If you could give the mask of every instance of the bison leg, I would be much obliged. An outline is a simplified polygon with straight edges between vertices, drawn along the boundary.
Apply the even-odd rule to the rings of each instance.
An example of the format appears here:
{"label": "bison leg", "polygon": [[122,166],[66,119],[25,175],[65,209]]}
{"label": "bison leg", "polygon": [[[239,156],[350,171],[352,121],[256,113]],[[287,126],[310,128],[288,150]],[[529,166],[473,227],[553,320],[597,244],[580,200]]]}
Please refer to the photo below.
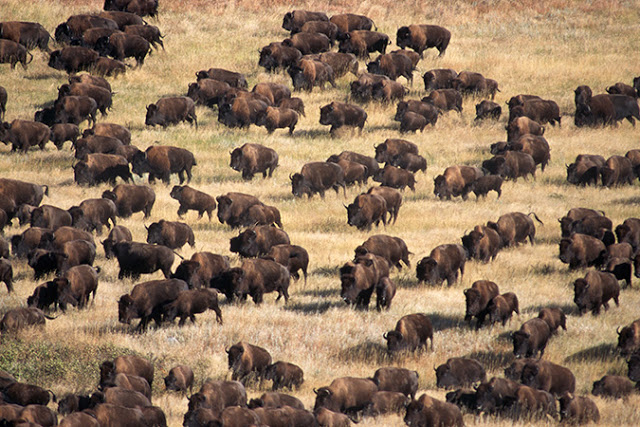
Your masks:
{"label": "bison leg", "polygon": [[[184,174],[184,170],[182,170],[178,172],[179,182],[182,185],[185,179]],[[169,180],[168,180],[164,182],[168,185],[169,184]]]}
{"label": "bison leg", "polygon": [[221,311],[219,307],[217,306],[215,306],[211,309],[213,309],[216,315],[216,321],[221,325],[223,324],[223,320]]}

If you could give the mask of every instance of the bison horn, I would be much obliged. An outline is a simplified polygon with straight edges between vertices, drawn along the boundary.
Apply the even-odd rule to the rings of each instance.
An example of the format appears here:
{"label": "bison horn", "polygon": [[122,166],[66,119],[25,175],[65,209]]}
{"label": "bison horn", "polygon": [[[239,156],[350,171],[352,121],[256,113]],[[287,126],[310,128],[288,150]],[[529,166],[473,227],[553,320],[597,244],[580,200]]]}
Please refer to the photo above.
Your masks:
{"label": "bison horn", "polygon": [[316,394],[318,394],[318,390],[315,388],[314,387],[313,392]]}
{"label": "bison horn", "polygon": [[292,180],[293,180],[293,177],[291,173],[289,175],[289,179]]}
{"label": "bison horn", "polygon": [[386,332],[384,333],[383,334],[383,338],[386,339],[388,338],[388,333]]}
{"label": "bison horn", "polygon": [[435,370],[437,373],[437,369],[435,365],[433,365],[434,372]]}
{"label": "bison horn", "polygon": [[620,327],[617,327],[616,332],[619,336],[621,334],[620,329]]}
{"label": "bison horn", "polygon": [[348,211],[348,206],[343,203],[342,203],[346,210],[347,209]]}

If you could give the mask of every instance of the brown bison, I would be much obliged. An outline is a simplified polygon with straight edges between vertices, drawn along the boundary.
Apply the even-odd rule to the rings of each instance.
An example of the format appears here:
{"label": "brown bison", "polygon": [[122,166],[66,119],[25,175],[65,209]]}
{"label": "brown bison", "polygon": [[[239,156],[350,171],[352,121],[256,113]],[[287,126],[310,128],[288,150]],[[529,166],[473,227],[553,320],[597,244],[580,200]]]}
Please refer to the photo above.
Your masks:
{"label": "brown bison", "polygon": [[123,184],[119,184],[111,190],[107,190],[103,192],[102,197],[111,200],[115,203],[117,210],[118,217],[126,218],[130,217],[133,213],[142,211],[144,214],[144,218],[148,218],[155,202],[155,192],[150,187],[143,185]]}
{"label": "brown bison", "polygon": [[264,47],[259,51],[260,55],[258,65],[265,68],[269,73],[281,68],[285,69],[296,64],[302,58],[302,53],[297,49],[293,47],[283,45],[281,42],[274,42]]}
{"label": "brown bison", "polygon": [[479,168],[470,166],[460,165],[447,167],[442,175],[438,175],[434,180],[434,195],[438,196],[441,200],[446,198],[448,201],[453,197],[461,196],[465,201],[471,189],[472,184],[485,174]]}
{"label": "brown bison", "polygon": [[443,112],[453,110],[462,113],[462,96],[460,92],[455,89],[438,89],[433,91],[426,97],[422,98],[422,102],[430,103]]}
{"label": "brown bison", "polygon": [[365,256],[370,253],[382,257],[388,262],[389,266],[394,266],[399,269],[402,269],[401,261],[408,267],[410,267],[409,255],[410,253],[405,242],[401,238],[385,235],[373,235],[355,249],[355,257]]}
{"label": "brown bison", "polygon": [[320,61],[306,59],[302,58],[296,65],[289,67],[288,72],[292,80],[292,83],[294,90],[305,90],[311,92],[314,86],[318,86],[322,91],[327,82],[331,84],[334,88],[336,87],[335,83],[334,72],[330,65]]}
{"label": "brown bison", "polygon": [[429,256],[424,258],[417,264],[416,273],[419,282],[425,282],[431,284],[440,285],[446,279],[449,287],[458,280],[458,269],[461,277],[464,273],[464,266],[467,259],[466,251],[462,245],[454,244],[446,244],[438,246],[432,250]]}
{"label": "brown bison", "polygon": [[113,246],[117,243],[123,241],[132,242],[132,235],[130,231],[125,227],[121,225],[113,227],[108,236],[102,243],[104,250],[106,259],[111,259],[113,255]]}
{"label": "brown bison", "polygon": [[386,217],[387,209],[386,200],[380,196],[369,194],[362,194],[357,196],[353,203],[346,207],[348,219],[347,223],[361,230],[365,229],[370,230],[372,225],[374,224],[378,226],[381,220],[386,227]]}
{"label": "brown bison", "polygon": [[247,89],[248,85],[244,74],[235,72],[220,68],[210,68],[210,69],[197,72],[196,75],[198,82],[205,78],[214,80],[228,84],[229,86],[241,89]]}
{"label": "brown bison", "polygon": [[164,45],[162,39],[164,37],[161,33],[159,28],[152,25],[129,24],[124,27],[123,31],[128,34],[139,36],[149,42],[153,48],[158,49],[157,45],[159,45],[164,49]]}
{"label": "brown bison", "polygon": [[602,169],[605,165],[605,161],[603,157],[598,155],[591,155],[581,154],[576,157],[575,162],[569,165],[566,165],[567,173],[567,181],[575,185],[581,185],[583,186],[592,183],[596,185]]}
{"label": "brown bison", "polygon": [[428,71],[423,75],[423,79],[425,87],[425,91],[435,90],[440,89],[449,89],[453,88],[453,80],[457,77],[458,73],[451,69],[435,69]]}
{"label": "brown bison", "polygon": [[119,356],[114,359],[103,362],[100,366],[100,382],[101,388],[114,380],[118,374],[125,374],[129,376],[135,376],[146,380],[149,386],[153,384],[154,369],[153,364],[149,361],[139,356],[131,355],[126,355],[122,356]]}
{"label": "brown bison", "polygon": [[539,313],[538,317],[546,321],[549,326],[552,333],[556,333],[557,329],[561,327],[566,331],[566,316],[561,308],[543,308]]}
{"label": "brown bison", "polygon": [[516,141],[524,135],[529,134],[540,136],[544,135],[545,128],[539,123],[525,116],[521,116],[516,118],[508,123],[506,127],[507,133],[507,137],[508,141]]}
{"label": "brown bison", "polygon": [[470,323],[473,317],[477,318],[476,329],[480,328],[485,318],[489,313],[488,307],[490,302],[499,295],[499,288],[494,282],[486,280],[480,280],[473,283],[471,288],[465,289],[464,292],[466,303],[466,311],[464,320]]}
{"label": "brown bison", "polygon": [[329,19],[325,13],[321,12],[310,11],[304,10],[295,10],[286,13],[283,19],[282,28],[295,33],[299,32],[301,28],[306,22],[313,21],[329,21]]}
{"label": "brown bison", "polygon": [[340,32],[345,33],[355,30],[371,30],[375,25],[371,19],[363,15],[359,15],[351,13],[344,13],[342,14],[335,14],[330,18],[330,22],[334,23],[338,28]]}
{"label": "brown bison", "polygon": [[81,160],[73,166],[74,174],[74,180],[77,184],[93,186],[105,182],[114,185],[118,177],[127,182],[133,181],[127,160],[123,156],[112,154],[93,153],[85,155],[85,160]]}
{"label": "brown bison", "polygon": [[180,317],[179,326],[183,326],[188,317],[195,324],[195,314],[203,313],[208,309],[213,310],[216,314],[216,320],[219,324],[223,324],[222,314],[218,304],[218,292],[214,289],[206,289],[192,289],[180,292],[174,301],[164,307],[164,315],[167,321],[172,322],[176,317]]}
{"label": "brown bison", "polygon": [[20,44],[26,48],[31,49],[36,47],[41,50],[49,53],[50,51],[48,44],[51,37],[48,31],[40,24],[36,22],[4,21],[0,23],[0,38],[13,41]]}
{"label": "brown bison", "polygon": [[492,101],[484,100],[475,106],[476,110],[476,116],[475,121],[490,119],[499,120],[502,113],[502,109],[500,105]]}
{"label": "brown bison", "polygon": [[267,129],[268,133],[273,133],[276,129],[285,128],[289,128],[289,135],[292,135],[298,122],[299,114],[292,109],[284,107],[274,107],[268,106],[265,111],[260,113],[255,123],[258,126],[263,126]]}
{"label": "brown bison", "polygon": [[412,25],[400,27],[397,32],[396,43],[401,49],[409,48],[419,53],[422,59],[423,53],[427,48],[436,48],[439,52],[439,56],[443,56],[445,53],[450,41],[451,35],[450,31],[443,27],[432,25]]}
{"label": "brown bison", "polygon": [[309,58],[316,59],[330,66],[333,70],[334,78],[339,78],[350,72],[356,76],[358,76],[358,62],[355,55],[349,53],[331,52],[325,52],[314,56],[309,56]]}
{"label": "brown bison", "polygon": [[600,380],[593,382],[592,394],[595,396],[611,397],[616,399],[625,398],[634,392],[634,384],[628,378],[614,375],[605,375]]}
{"label": "brown bison", "polygon": [[410,59],[406,55],[389,53],[387,54],[380,55],[373,61],[367,64],[367,71],[370,73],[384,75],[395,81],[399,77],[403,77],[413,86],[413,75],[414,67]]}
{"label": "brown bison", "polygon": [[111,91],[103,87],[94,85],[90,83],[73,83],[69,84],[63,84],[58,89],[58,100],[66,96],[87,96],[94,99],[96,102],[99,110],[103,116],[107,115],[107,111],[111,109],[112,105],[112,95]]}
{"label": "brown bison", "polygon": [[574,396],[572,393],[566,392],[558,399],[559,402],[561,422],[565,422],[579,424],[585,424],[591,421],[598,423],[600,419],[600,414],[597,406],[590,398],[581,396]]}
{"label": "brown bison", "polygon": [[513,353],[517,358],[526,357],[535,357],[539,351],[541,359],[544,354],[545,349],[551,334],[548,324],[543,320],[538,318],[534,318],[523,323],[519,330],[512,333],[511,336],[514,348]]}
{"label": "brown bison", "polygon": [[179,249],[187,243],[193,248],[195,244],[195,240],[193,231],[189,225],[185,223],[160,220],[160,221],[153,223],[148,227],[144,226],[147,230],[147,243],[154,244],[163,245],[171,249]]}
{"label": "brown bison", "polygon": [[478,225],[471,232],[462,237],[462,243],[466,250],[469,259],[477,259],[486,263],[495,258],[502,245],[502,241],[498,232],[491,228]]}
{"label": "brown bison", "polygon": [[187,185],[182,186],[174,186],[170,193],[170,197],[178,201],[180,205],[177,212],[177,213],[180,218],[190,210],[198,211],[198,219],[201,219],[204,213],[208,213],[209,221],[211,221],[212,212],[216,209],[216,200],[211,196],[198,190],[192,188]]}
{"label": "brown bison", "polygon": [[372,187],[368,190],[368,194],[372,194],[377,195],[385,199],[387,206],[387,211],[389,214],[389,222],[393,222],[395,225],[400,208],[402,204],[402,194],[398,190],[383,186],[377,187]]}
{"label": "brown bison", "polygon": [[73,146],[76,142],[80,134],[78,126],[70,123],[64,124],[54,124],[51,128],[51,134],[50,139],[59,151],[63,146],[65,141],[71,141]]}
{"label": "brown bison", "polygon": [[302,168],[300,172],[289,176],[292,184],[292,193],[297,197],[301,197],[306,193],[310,199],[316,192],[323,198],[326,190],[333,188],[338,195],[341,186],[346,197],[346,185],[344,181],[344,171],[338,164],[327,162],[313,162],[305,164]]}
{"label": "brown bison", "polygon": [[178,174],[181,185],[184,181],[186,172],[187,182],[190,182],[192,177],[191,171],[192,167],[197,165],[194,155],[189,151],[183,148],[168,146],[151,146],[144,152],[139,152],[134,155],[132,163],[133,164],[132,171],[141,177],[145,173],[149,173],[149,183],[153,185],[156,177],[162,180],[165,184],[169,184],[171,174]]}
{"label": "brown bison", "polygon": [[51,135],[51,130],[45,125],[41,123],[33,121],[16,119],[10,123],[4,122],[0,122],[0,140],[8,145],[10,143],[12,147],[11,151],[21,150],[23,152],[27,152],[31,146],[39,146],[42,151],[45,145],[49,140]]}
{"label": "brown bison", "polygon": [[632,184],[636,176],[633,167],[631,160],[623,156],[614,155],[607,159],[603,168],[601,169],[602,185],[608,187],[627,184]]}
{"label": "brown bison", "polygon": [[505,179],[511,179],[516,181],[518,177],[523,177],[527,180],[527,175],[531,175],[535,179],[536,164],[532,156],[529,154],[517,151],[506,151],[504,154],[495,156],[491,159],[482,162],[482,168],[486,170],[491,174],[500,176]]}
{"label": "brown bison", "polygon": [[557,123],[560,127],[561,123],[561,117],[557,103],[551,100],[538,99],[526,100],[522,105],[510,108],[508,123],[518,117],[524,116],[541,124],[550,123],[553,127]]}
{"label": "brown bison", "polygon": [[195,102],[190,98],[182,96],[183,97],[171,97],[159,99],[155,104],[151,104],[146,107],[147,111],[145,121],[145,125],[150,126],[160,125],[164,128],[171,124],[177,124],[182,121],[186,121],[191,124],[195,124],[197,130],[197,117],[195,111]]}
{"label": "brown bison", "polygon": [[235,149],[231,153],[231,168],[237,171],[241,171],[243,179],[252,179],[254,174],[258,173],[262,173],[264,177],[271,176],[278,164],[278,154],[272,149],[259,144],[247,143]]}
{"label": "brown bison", "polygon": [[239,342],[225,350],[228,355],[228,366],[232,371],[232,380],[238,380],[244,383],[249,379],[251,375],[255,375],[255,379],[262,379],[272,361],[271,356],[268,351],[263,348],[243,342]]}
{"label": "brown bison", "polygon": [[486,382],[486,372],[484,367],[481,363],[474,359],[457,357],[448,359],[445,363],[435,368],[437,383],[438,388],[453,389],[463,387],[468,387],[476,383]]}
{"label": "brown bison", "polygon": [[341,289],[340,296],[348,305],[354,305],[359,308],[367,308],[376,285],[379,279],[376,274],[376,268],[372,265],[370,266],[360,262],[356,263],[350,261],[344,264],[339,270],[340,274]]}
{"label": "brown bison", "polygon": [[185,392],[192,389],[194,379],[194,375],[192,369],[185,365],[179,365],[172,368],[164,379],[166,389],[168,390]]}
{"label": "brown bison", "polygon": [[608,301],[612,298],[618,307],[619,301],[620,286],[615,276],[611,273],[598,271],[589,271],[584,278],[577,279],[574,283],[574,301],[578,307],[580,315],[590,310],[594,316],[599,314],[601,305],[607,310],[608,308]]}
{"label": "brown bison", "polygon": [[371,401],[378,388],[374,382],[370,379],[349,377],[342,377],[333,380],[329,386],[315,389],[316,399],[314,406],[314,411],[318,411],[321,407],[332,411],[341,413],[356,412],[365,408]]}
{"label": "brown bison", "polygon": [[66,96],[61,99],[56,101],[54,105],[55,117],[55,123],[72,123],[78,125],[87,119],[89,126],[96,124],[96,114],[98,106],[96,102],[93,98],[86,96]]}
{"label": "brown bison", "polygon": [[53,320],[54,318],[47,316],[39,308],[28,307],[30,308],[20,308],[12,309],[6,312],[0,321],[0,332],[13,332],[31,326],[36,326],[45,325],[45,319],[49,319]]}
{"label": "brown bison", "polygon": [[120,280],[126,277],[132,277],[135,281],[139,278],[141,274],[149,274],[161,269],[166,279],[171,276],[171,268],[175,258],[174,253],[171,249],[161,245],[153,245],[136,242],[121,241],[113,245],[112,251],[118,261],[120,268],[118,276]]}
{"label": "brown bison", "polygon": [[437,108],[432,105],[432,104],[416,100],[411,100],[407,101],[400,101],[397,105],[396,114],[393,120],[402,122],[405,115],[411,112],[423,116],[427,124],[435,125],[438,119],[439,112]]}
{"label": "brown bison", "polygon": [[303,55],[314,54],[323,52],[327,52],[331,49],[332,42],[328,36],[322,33],[314,32],[301,32],[292,35],[288,38],[282,41],[282,45],[295,48],[300,51]]}
{"label": "brown bison", "polygon": [[418,425],[433,426],[462,427],[465,425],[463,420],[462,413],[456,405],[433,398],[423,394],[418,400],[414,400],[407,406],[404,421],[408,426],[420,426]]}
{"label": "brown bison", "polygon": [[338,102],[333,102],[320,108],[320,124],[331,126],[330,132],[331,136],[339,128],[343,126],[351,126],[359,128],[361,132],[367,118],[367,113],[360,107],[350,104]]}
{"label": "brown bison", "polygon": [[640,348],[640,319],[637,319],[629,325],[625,326],[621,329],[618,327],[616,331],[618,335],[618,342],[617,346],[620,351],[622,355],[627,356],[633,353]]}
{"label": "brown bison", "polygon": [[498,232],[502,240],[502,246],[506,247],[513,246],[526,242],[527,238],[533,246],[536,230],[533,221],[530,217],[531,214],[541,224],[543,224],[535,213],[524,214],[519,212],[512,212],[503,215],[495,222],[488,222],[487,227],[491,228]]}
{"label": "brown bison", "polygon": [[101,56],[110,56],[116,60],[122,61],[126,58],[133,57],[136,61],[136,66],[140,67],[144,64],[144,60],[151,49],[150,43],[144,38],[138,35],[122,32],[115,32],[109,36],[102,37],[97,40],[95,44],[95,49],[99,52]]}
{"label": "brown bison", "polygon": [[377,51],[384,55],[386,48],[390,43],[389,37],[385,34],[374,31],[364,30],[354,30],[347,33],[342,34],[337,37],[339,41],[339,47],[338,52],[343,53],[351,53],[360,58],[369,58],[369,53]]}
{"label": "brown bison", "polygon": [[307,272],[309,260],[308,252],[301,246],[286,244],[280,244],[278,245],[272,246],[266,256],[266,258],[270,258],[287,268],[293,278],[296,280],[299,278],[298,270],[302,270],[305,280],[305,285],[307,280]]}
{"label": "brown bison", "polygon": [[566,392],[574,393],[576,382],[574,374],[567,368],[547,361],[539,360],[530,360],[524,364],[520,379],[523,384],[537,389],[546,391],[556,396],[559,396]]}
{"label": "brown bison", "polygon": [[231,86],[224,82],[207,78],[200,80],[196,83],[189,84],[187,96],[192,99],[198,104],[212,107],[220,103],[231,89]]}
{"label": "brown bison", "polygon": [[415,192],[415,177],[412,172],[398,167],[387,164],[384,168],[380,169],[377,174],[373,176],[373,180],[381,183],[381,185],[402,190],[406,187],[408,187]]}
{"label": "brown bison", "polygon": [[376,154],[374,159],[378,162],[383,163],[390,163],[395,158],[406,153],[418,155],[418,148],[416,144],[402,139],[387,139],[381,144],[374,146]]}
{"label": "brown bison", "polygon": [[379,391],[384,391],[397,392],[409,397],[414,398],[418,388],[418,383],[419,375],[417,371],[412,371],[404,368],[392,367],[384,367],[376,370],[373,379],[377,386]]}
{"label": "brown bison", "polygon": [[76,73],[84,70],[88,71],[94,66],[99,57],[99,53],[92,49],[78,46],[69,46],[62,49],[51,52],[48,63],[48,66],[55,69],[65,71],[69,74]]}
{"label": "brown bison", "polygon": [[398,321],[394,330],[383,334],[383,338],[387,341],[387,346],[388,352],[405,351],[416,351],[422,347],[427,348],[427,340],[431,340],[431,348],[433,351],[433,330],[430,319],[424,314],[417,313],[404,316]]}
{"label": "brown bison", "polygon": [[244,257],[256,257],[260,255],[264,255],[268,253],[271,247],[280,244],[290,244],[289,237],[285,231],[271,225],[260,225],[248,229],[242,232],[236,237],[230,239],[230,250]]}
{"label": "brown bison", "polygon": [[219,220],[222,224],[226,223],[233,228],[239,227],[244,225],[248,226],[254,224],[246,224],[245,219],[250,208],[255,205],[263,205],[257,197],[242,193],[236,193],[232,192],[217,197],[216,200],[218,203],[218,211],[217,215]]}
{"label": "brown bison", "polygon": [[183,280],[188,284],[190,288],[195,288],[208,287],[211,279],[225,271],[230,270],[229,257],[215,254],[209,252],[195,252],[189,260],[182,261],[170,278],[175,278]]}
{"label": "brown bison", "polygon": [[[184,281],[176,279],[166,279],[140,283],[134,286],[130,294],[126,294],[121,296],[118,302],[118,318],[121,323],[130,324],[133,319],[139,318],[141,319],[137,329],[144,332],[152,318],[158,326],[162,323],[165,306],[176,300],[178,296],[182,291],[186,291],[188,287]],[[123,244],[119,243],[115,248]]]}
{"label": "brown bison", "polygon": [[303,371],[299,366],[287,362],[279,361],[267,366],[265,374],[265,379],[273,381],[272,390],[275,391],[282,388],[299,389],[304,381],[304,376]]}
{"label": "brown bison", "polygon": [[563,263],[568,264],[570,269],[582,268],[594,265],[597,266],[604,264],[607,252],[604,244],[601,240],[585,234],[576,233],[567,238],[563,238],[559,245],[559,255],[560,259]]}

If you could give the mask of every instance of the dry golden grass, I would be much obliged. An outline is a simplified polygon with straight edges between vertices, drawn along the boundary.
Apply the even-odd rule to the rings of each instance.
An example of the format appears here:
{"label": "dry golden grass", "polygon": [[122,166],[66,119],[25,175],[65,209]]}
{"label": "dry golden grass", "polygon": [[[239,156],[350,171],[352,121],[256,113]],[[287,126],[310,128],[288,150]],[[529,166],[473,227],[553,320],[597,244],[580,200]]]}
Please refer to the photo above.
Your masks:
{"label": "dry golden grass", "polygon": [[[435,67],[477,71],[500,82],[499,103],[518,93],[534,93],[557,101],[565,117],[561,128],[546,127],[553,161],[535,180],[505,183],[502,199],[438,201],[433,195],[432,179],[451,163],[478,164],[489,156],[488,145],[505,137],[504,122],[473,124],[475,99],[464,100],[464,114],[449,113],[421,134],[407,136],[428,160],[428,173],[417,175],[416,193],[406,192],[397,224],[367,233],[348,228],[343,205],[367,188],[350,188],[346,199],[331,192],[325,199],[294,199],[287,176],[309,161],[322,160],[345,149],[372,154],[372,145],[400,135],[392,119],[396,106],[365,104],[369,117],[362,135],[346,130],[333,140],[319,123],[319,107],[333,100],[346,100],[351,77],[340,78],[337,89],[300,94],[308,111],[291,138],[283,130],[269,136],[263,128],[232,130],[217,123],[217,111],[198,107],[199,130],[182,124],[165,130],[144,128],[145,106],[162,96],[184,94],[196,71],[216,66],[244,72],[251,85],[265,80],[290,84],[285,74],[268,75],[257,66],[257,48],[287,36],[279,25],[293,3],[235,1],[161,1],[160,20],[149,20],[166,34],[166,52],[153,52],[142,69],[129,70],[126,75],[111,81],[115,94],[113,111],[101,120],[124,124],[133,130],[133,143],[142,149],[155,142],[192,149],[198,161],[192,186],[215,196],[231,191],[248,192],[279,208],[292,243],[308,248],[311,259],[309,283],[292,282],[289,304],[275,303],[271,294],[259,308],[250,302],[222,307],[225,324],[218,326],[212,313],[199,315],[196,325],[153,327],[142,335],[117,322],[117,298],[130,290],[134,282],[117,280],[118,263],[104,259],[101,248],[95,263],[103,269],[95,305],[84,311],[71,310],[39,331],[26,331],[16,339],[3,337],[0,347],[0,367],[19,374],[22,380],[39,383],[57,393],[93,390],[97,381],[97,363],[122,351],[139,353],[155,361],[154,403],[165,410],[171,427],[180,425],[188,403],[184,396],[164,393],[161,379],[175,363],[193,366],[199,383],[207,377],[228,378],[224,348],[242,339],[268,349],[275,360],[291,361],[304,368],[306,383],[295,394],[312,408],[315,389],[340,376],[371,376],[380,365],[402,366],[419,371],[421,389],[441,399],[445,393],[436,389],[433,367],[454,356],[475,356],[496,376],[513,359],[507,334],[549,304],[574,312],[571,282],[585,272],[569,272],[556,256],[560,233],[557,219],[573,206],[600,208],[617,224],[638,213],[638,184],[615,189],[570,187],[565,181],[565,167],[578,153],[621,154],[638,146],[637,130],[625,122],[613,129],[577,129],[572,125],[573,88],[586,83],[598,93],[617,81],[631,82],[640,60],[637,14],[633,2],[513,1],[394,2],[365,0],[354,7],[351,2],[297,1],[295,7],[337,12],[352,11],[369,15],[394,40],[397,27],[414,22],[446,25],[454,35],[445,58],[439,59],[429,50],[418,67],[420,74]],[[510,211],[536,212],[545,224],[538,227],[536,243],[502,251],[492,264],[468,263],[463,280],[451,287],[417,286],[413,268],[391,273],[400,288],[389,312],[355,311],[341,303],[337,268],[352,257],[354,247],[376,232],[399,236],[408,243],[414,265],[438,244],[458,242],[464,231]],[[626,375],[626,363],[615,351],[616,327],[637,319],[640,297],[634,289],[622,291],[621,304],[598,317],[569,315],[568,330],[551,339],[544,359],[568,366],[577,376],[578,393],[589,394],[592,382],[607,373]],[[0,149],[1,176],[49,184],[51,192],[45,203],[67,208],[87,198],[97,197],[108,187],[80,188],[73,184],[72,155],[68,148],[59,152],[50,144],[44,152],[10,153],[8,147]],[[7,119],[32,118],[35,111],[56,97],[56,89],[67,76],[46,66],[46,55],[36,52],[27,72],[0,65],[0,84],[9,90]],[[463,325],[464,301],[462,291],[478,279],[494,280],[502,291],[517,292],[523,312],[508,325],[473,331]],[[429,313],[435,328],[435,351],[388,359],[381,333],[393,328],[398,317],[415,312]],[[2,1],[2,20],[40,21],[50,32],[70,14],[98,11],[102,1]],[[245,182],[228,165],[228,151],[246,142],[259,142],[278,150],[281,164],[272,179]],[[201,249],[229,255],[228,240],[237,233],[214,221],[199,220],[192,211],[184,218],[196,232],[196,248],[182,248],[183,257]],[[636,395],[623,403],[596,398],[604,425],[638,425],[640,400]],[[14,261],[16,293],[0,298],[0,312],[23,305],[36,284],[26,263]],[[157,202],[148,223],[161,219],[176,220],[177,203],[169,197],[169,187],[156,183]],[[140,214],[118,222],[131,229],[137,242],[147,237]],[[403,420],[396,416],[363,420],[360,425],[401,426]],[[466,424],[513,425],[512,420],[466,418]],[[410,98],[423,97],[422,81],[416,72]],[[250,387],[252,398],[269,387]],[[24,231],[15,226],[5,231],[8,236]],[[548,424],[544,421],[515,425]],[[161,277],[159,272],[143,280]]]}

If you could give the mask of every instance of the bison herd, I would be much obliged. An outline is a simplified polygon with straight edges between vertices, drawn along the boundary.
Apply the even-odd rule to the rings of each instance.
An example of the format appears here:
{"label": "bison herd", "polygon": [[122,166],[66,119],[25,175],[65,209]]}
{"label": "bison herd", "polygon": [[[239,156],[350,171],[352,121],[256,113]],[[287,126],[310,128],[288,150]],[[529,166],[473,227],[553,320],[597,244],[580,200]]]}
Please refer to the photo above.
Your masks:
{"label": "bison herd", "polygon": [[[27,262],[37,281],[55,272],[54,278],[36,286],[25,307],[7,311],[0,322],[0,331],[7,333],[53,320],[51,310],[86,309],[95,301],[102,269],[93,265],[98,248],[92,232],[110,231],[103,244],[105,258],[117,260],[120,279],[161,272],[165,278],[138,283],[118,299],[118,322],[128,325],[139,318],[136,330],[144,332],[152,321],[159,327],[179,319],[179,327],[209,309],[223,325],[222,304],[249,298],[261,305],[265,294],[274,293],[287,304],[291,279],[307,281],[310,255],[304,247],[292,244],[278,209],[247,193],[231,192],[215,197],[189,186],[196,156],[182,147],[152,145],[143,151],[131,144],[131,131],[123,125],[96,122],[112,109],[114,92],[104,76],[117,76],[131,67],[122,61],[131,57],[139,68],[153,49],[164,46],[160,30],[141,18],[157,16],[157,0],[107,0],[99,14],[73,15],[55,28],[54,38],[38,22],[0,22],[0,62],[27,67],[35,47],[49,54],[48,67],[70,74],[52,103],[34,114],[34,121],[17,119],[0,123],[0,140],[22,153],[51,141],[60,151],[69,140],[74,150],[73,181],[86,187],[108,182],[111,189],[67,209],[42,203],[49,186],[5,178],[0,179],[0,230],[15,220],[30,228],[1,242],[0,279],[14,293],[12,262]],[[463,413],[490,414],[511,419],[551,417],[578,423],[600,420],[599,408],[589,397],[576,395],[576,378],[568,368],[542,359],[548,342],[567,327],[567,312],[550,305],[509,334],[516,360],[498,377],[489,378],[481,360],[454,356],[435,369],[436,387],[450,390],[444,402],[424,394],[417,398],[418,372],[399,367],[379,367],[371,378],[340,377],[317,389],[313,411],[306,410],[301,400],[277,390],[298,388],[304,383],[304,369],[290,362],[274,361],[266,349],[241,341],[226,349],[232,381],[205,380],[198,392],[191,394],[183,426],[247,426],[252,425],[345,426],[365,415],[400,414],[408,426],[463,426]],[[434,68],[422,75],[427,95],[420,100],[404,100],[408,90],[396,81],[401,76],[413,87],[413,74],[426,49],[435,48],[443,57],[451,40],[451,31],[436,25],[409,25],[398,28],[395,42],[400,49],[386,53],[391,41],[367,16],[294,10],[285,15],[282,26],[291,35],[260,49],[258,64],[268,72],[287,70],[294,91],[322,90],[350,72],[358,78],[349,84],[351,101],[397,102],[395,119],[401,132],[422,131],[449,110],[462,113],[463,97],[487,97],[476,106],[476,120],[499,120],[503,108],[493,101],[499,83],[476,72]],[[396,224],[406,186],[415,192],[416,172],[426,173],[427,163],[415,143],[391,137],[375,147],[374,157],[348,150],[304,165],[289,177],[294,197],[321,195],[332,189],[346,197],[346,186],[367,184],[369,178],[382,184],[358,195],[347,208],[347,224],[361,230]],[[610,300],[620,305],[620,280],[631,288],[632,274],[640,278],[640,219],[629,218],[615,227],[602,211],[574,207],[560,221],[559,259],[571,269],[594,267],[573,282],[576,315],[609,309]],[[249,90],[246,75],[220,68],[198,71],[185,96],[164,97],[146,107],[145,125],[165,127],[186,121],[198,128],[196,104],[217,109],[218,121],[228,127],[264,126],[269,133],[286,128],[291,136],[306,108],[286,85],[262,81]],[[484,197],[493,190],[500,199],[504,180],[534,178],[538,164],[543,172],[551,159],[544,125],[562,125],[557,102],[522,93],[509,99],[506,141],[490,145],[491,158],[478,165],[451,165],[434,178],[434,195],[440,199]],[[154,366],[138,356],[121,356],[100,365],[100,385],[91,395],[66,395],[58,404],[65,426],[166,426],[165,412],[150,403]],[[503,249],[535,241],[537,214],[512,212],[463,233],[460,243],[440,244],[416,263],[417,284],[452,286],[464,273],[467,261],[492,262]],[[398,288],[389,272],[411,266],[408,245],[399,237],[377,233],[355,248],[355,257],[339,267],[340,297],[348,305],[365,310],[375,292],[377,310],[389,310]],[[157,196],[153,187],[134,183],[133,174],[168,185],[175,174],[180,182],[169,191],[181,219],[190,209],[211,220],[214,209],[221,224],[243,229],[229,241],[229,251],[242,257],[235,267],[227,256],[199,250],[186,260],[176,252],[186,244],[195,247],[196,235],[187,222],[159,220],[146,226],[147,242],[134,242],[131,231],[115,222],[139,212],[149,219]],[[624,118],[634,125],[640,114],[637,101],[640,84],[640,77],[631,85],[617,83],[598,96],[585,84],[575,90],[575,126],[615,125]],[[53,393],[0,372],[0,417],[13,425],[57,425],[57,415],[47,407]],[[572,184],[630,185],[640,174],[640,150],[631,150],[624,156],[579,155],[567,168],[567,181]],[[477,330],[486,324],[508,324],[521,305],[517,295],[488,280],[477,280],[464,292],[465,321]],[[592,395],[618,398],[630,396],[640,382],[640,319],[618,330],[618,349],[627,359],[628,377],[605,375],[593,384]],[[380,333],[389,355],[434,350],[434,323],[427,313],[411,313],[398,319],[394,329]],[[258,173],[270,178],[279,164],[278,152],[261,144],[247,143],[230,151],[230,167],[249,181]],[[329,126],[332,137],[343,125],[363,129],[369,115],[362,106],[334,100],[320,109],[319,124]],[[194,373],[187,365],[173,367],[164,381],[167,390],[192,392]],[[272,391],[248,401],[245,386],[272,380]],[[4,120],[8,95],[0,86],[0,117]],[[380,54],[359,71],[359,62],[375,51]],[[52,38],[63,48],[52,51],[48,45]],[[81,132],[79,126],[86,121],[90,127]],[[182,260],[173,271],[176,255]]]}

